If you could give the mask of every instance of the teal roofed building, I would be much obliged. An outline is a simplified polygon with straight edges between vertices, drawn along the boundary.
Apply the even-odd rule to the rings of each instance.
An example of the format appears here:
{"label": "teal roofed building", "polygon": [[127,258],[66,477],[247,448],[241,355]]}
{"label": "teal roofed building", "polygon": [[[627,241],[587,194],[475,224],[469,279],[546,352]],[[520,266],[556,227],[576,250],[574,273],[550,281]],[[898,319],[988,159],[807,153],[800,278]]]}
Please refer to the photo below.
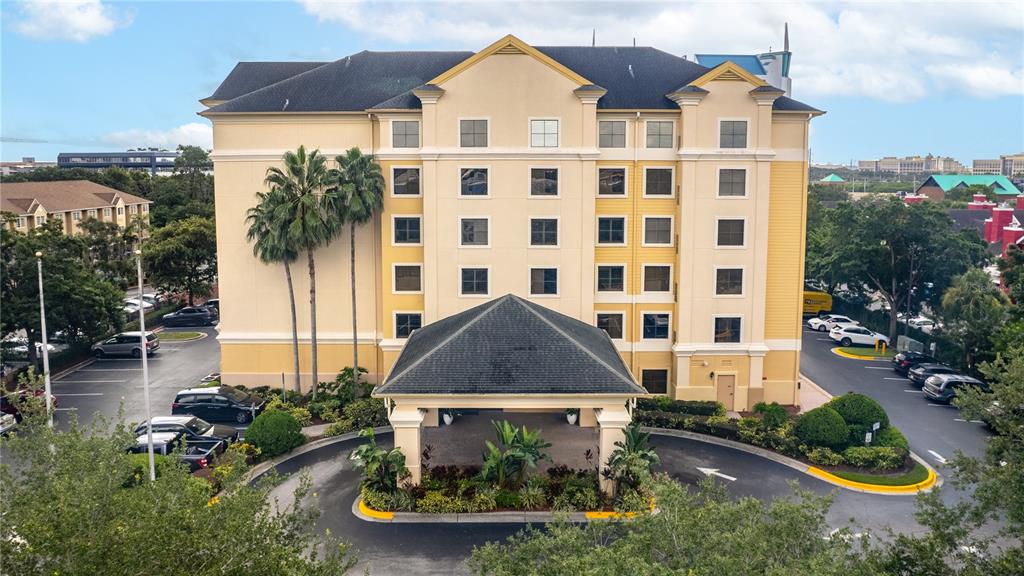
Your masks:
{"label": "teal roofed building", "polygon": [[980,175],[951,174],[947,175],[931,175],[916,190],[916,194],[928,196],[931,200],[942,200],[950,191],[977,185],[988,187],[999,199],[1008,200],[1022,193],[1006,176],[998,175]]}
{"label": "teal roofed building", "polygon": [[835,173],[832,173],[827,176],[821,179],[820,178],[820,182],[827,183],[842,183],[846,181]]}

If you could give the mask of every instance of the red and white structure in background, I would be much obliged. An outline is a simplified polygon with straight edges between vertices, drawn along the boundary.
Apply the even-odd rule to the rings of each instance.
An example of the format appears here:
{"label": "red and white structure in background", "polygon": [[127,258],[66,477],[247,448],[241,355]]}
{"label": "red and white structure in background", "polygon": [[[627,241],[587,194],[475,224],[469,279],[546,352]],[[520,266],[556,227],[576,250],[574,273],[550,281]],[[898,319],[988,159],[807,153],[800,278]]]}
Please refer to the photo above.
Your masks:
{"label": "red and white structure in background", "polygon": [[1018,195],[1015,199],[1014,206],[1000,205],[990,201],[982,194],[976,194],[968,205],[968,210],[985,210],[990,212],[991,216],[984,221],[983,237],[989,244],[1001,242],[1002,246],[1001,254],[1005,256],[1008,247],[1012,244],[1021,245],[1024,238],[1024,228],[1014,215],[1014,210],[1024,210],[1024,194]]}

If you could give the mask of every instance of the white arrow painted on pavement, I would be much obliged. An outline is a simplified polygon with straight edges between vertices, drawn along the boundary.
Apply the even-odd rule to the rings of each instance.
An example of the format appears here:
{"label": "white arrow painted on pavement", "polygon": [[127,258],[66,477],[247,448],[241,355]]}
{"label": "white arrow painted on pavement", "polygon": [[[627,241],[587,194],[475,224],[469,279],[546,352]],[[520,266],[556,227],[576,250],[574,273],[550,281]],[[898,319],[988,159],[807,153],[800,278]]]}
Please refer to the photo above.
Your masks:
{"label": "white arrow painted on pavement", "polygon": [[726,475],[719,472],[718,469],[705,468],[697,467],[699,471],[707,476],[716,476],[729,481],[735,481],[737,478],[730,476]]}
{"label": "white arrow painted on pavement", "polygon": [[948,462],[947,461],[943,456],[936,452],[932,450],[928,450],[928,451],[938,462],[942,464],[946,464]]}

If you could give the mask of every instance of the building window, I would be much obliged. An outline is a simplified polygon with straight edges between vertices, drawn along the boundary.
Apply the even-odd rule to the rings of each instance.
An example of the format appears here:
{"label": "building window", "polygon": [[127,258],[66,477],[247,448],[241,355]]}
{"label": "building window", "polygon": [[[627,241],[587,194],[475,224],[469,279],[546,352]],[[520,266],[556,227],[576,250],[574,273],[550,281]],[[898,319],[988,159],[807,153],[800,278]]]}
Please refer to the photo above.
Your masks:
{"label": "building window", "polygon": [[411,335],[413,331],[422,327],[422,314],[418,313],[396,313],[395,318],[395,334],[396,338],[407,338]]}
{"label": "building window", "polygon": [[[91,218],[96,218],[97,216],[97,210],[95,209],[89,209],[87,212],[88,217]],[[147,208],[147,205],[143,205],[144,211],[146,211],[145,208]]]}
{"label": "building window", "polygon": [[73,211],[71,214],[72,220],[77,222],[81,220],[81,211]]}
{"label": "building window", "polygon": [[720,122],[720,148],[747,148],[747,121],[724,120]]}
{"label": "building window", "polygon": [[460,196],[488,196],[488,168],[462,168],[461,173]]}
{"label": "building window", "polygon": [[489,220],[486,218],[460,218],[460,246],[489,246]]}
{"label": "building window", "polygon": [[642,385],[649,393],[656,394],[666,394],[668,382],[668,369],[645,369],[641,371],[641,381]]}
{"label": "building window", "polygon": [[393,221],[394,223],[394,243],[399,244],[419,244],[422,242],[421,233],[421,221],[420,217],[395,217]]}
{"label": "building window", "polygon": [[714,343],[740,343],[741,318],[737,317],[716,317],[714,320]]}
{"label": "building window", "polygon": [[743,269],[739,268],[720,268],[716,270],[715,295],[743,295]]}
{"label": "building window", "polygon": [[549,218],[531,218],[530,223],[530,246],[558,246],[558,220]]}
{"label": "building window", "polygon": [[648,121],[646,124],[646,148],[673,148],[673,122],[669,121]]}
{"label": "building window", "polygon": [[667,246],[672,244],[672,217],[644,217],[644,245],[648,245]]}
{"label": "building window", "polygon": [[144,213],[148,213],[149,211],[149,205],[147,204],[143,204],[142,207],[142,212]]}
{"label": "building window", "polygon": [[598,220],[598,244],[625,244],[625,218],[621,217],[600,217]]}
{"label": "building window", "polygon": [[558,295],[558,270],[555,268],[530,268],[530,295]]}
{"label": "building window", "polygon": [[643,324],[642,329],[642,339],[669,339],[669,313],[644,313],[642,319]]}
{"label": "building window", "polygon": [[394,265],[394,292],[422,292],[422,287],[421,276],[422,266],[418,265]]}
{"label": "building window", "polygon": [[392,147],[397,148],[419,148],[419,121],[392,121]]}
{"label": "building window", "polygon": [[558,147],[558,120],[530,120],[530,143],[531,147]]}
{"label": "building window", "polygon": [[597,327],[605,331],[611,339],[623,339],[623,328],[624,322],[622,313],[599,313],[597,316]]}
{"label": "building window", "polygon": [[103,210],[103,214],[105,218],[110,218],[112,214],[112,212],[111,208],[104,208]]}
{"label": "building window", "polygon": [[745,221],[742,219],[721,219],[717,221],[717,237],[716,242],[718,247],[742,247],[745,243]]}
{"label": "building window", "polygon": [[669,168],[645,168],[645,185],[644,194],[647,196],[672,196],[673,192],[673,170]]}
{"label": "building window", "polygon": [[599,147],[604,148],[624,148],[626,144],[626,121],[599,121]]}
{"label": "building window", "polygon": [[124,215],[124,208],[123,206],[119,206],[118,208],[117,206],[117,213],[119,216]]}
{"label": "building window", "polygon": [[598,191],[598,195],[603,196],[624,196],[626,193],[626,178],[625,174],[626,170],[623,168],[600,168],[598,172],[598,180],[599,186]]}
{"label": "building window", "polygon": [[16,228],[21,229],[25,228],[27,226],[27,222],[25,217],[18,217],[16,221]]}
{"label": "building window", "polygon": [[531,168],[530,173],[530,196],[558,196],[558,178],[559,172],[557,168]]}
{"label": "building window", "polygon": [[671,292],[671,267],[667,265],[645,265],[643,271],[643,292]]}
{"label": "building window", "polygon": [[400,195],[419,196],[420,192],[420,172],[419,168],[393,168],[393,194],[397,196]]}
{"label": "building window", "polygon": [[742,169],[720,169],[719,174],[719,186],[718,195],[721,197],[742,197],[746,196],[746,170]]}
{"label": "building window", "polygon": [[461,295],[489,295],[489,290],[488,281],[489,271],[487,268],[463,268],[461,271]]}
{"label": "building window", "polygon": [[34,221],[35,219],[35,226],[41,226],[45,224],[47,220],[47,216],[46,215],[43,215],[39,216],[35,216]]}
{"label": "building window", "polygon": [[488,147],[488,121],[481,119],[475,119],[473,120],[460,120],[460,147]]}
{"label": "building window", "polygon": [[618,265],[619,266],[599,265],[597,268],[597,288],[598,292],[624,292],[624,266]]}
{"label": "building window", "polygon": [[129,208],[129,213],[132,214],[137,214],[138,210],[138,206],[136,205],[130,205]]}

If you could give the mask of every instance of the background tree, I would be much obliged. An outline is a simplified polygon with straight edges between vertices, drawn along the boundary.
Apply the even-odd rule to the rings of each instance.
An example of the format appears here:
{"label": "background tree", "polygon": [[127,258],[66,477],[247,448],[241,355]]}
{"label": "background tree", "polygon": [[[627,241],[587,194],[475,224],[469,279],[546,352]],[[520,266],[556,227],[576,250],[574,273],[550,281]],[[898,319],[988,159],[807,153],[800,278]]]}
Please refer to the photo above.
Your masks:
{"label": "background tree", "polygon": [[93,271],[100,277],[113,283],[123,290],[135,281],[135,265],[132,253],[138,238],[134,227],[122,228],[115,223],[98,220],[94,218],[88,218],[81,221],[80,225],[87,255]]}
{"label": "background tree", "polygon": [[972,201],[975,194],[982,194],[989,200],[995,200],[995,194],[991,186],[973,184],[968,186],[959,186],[952,189],[946,193],[944,199],[953,202],[968,202]]}
{"label": "background tree", "polygon": [[216,233],[213,221],[198,217],[191,217],[184,220],[174,222],[153,231],[152,236],[144,243],[143,258],[149,282],[169,291],[183,291],[188,294],[188,305],[193,305],[196,296],[205,296],[210,293],[217,271]]}
{"label": "background tree", "polygon": [[305,250],[310,280],[310,313],[312,394],[315,400],[319,383],[318,376],[318,348],[317,344],[315,250],[329,241],[337,225],[329,221],[330,214],[323,205],[323,192],[328,183],[329,174],[325,158],[316,149],[308,153],[303,145],[294,152],[288,151],[283,156],[283,168],[273,167],[266,169],[265,185],[283,195],[284,199],[275,209],[274,220],[288,223],[287,242],[288,249],[299,253]]}
{"label": "background tree", "polygon": [[966,366],[973,366],[979,354],[987,354],[991,349],[991,339],[995,328],[1002,325],[1007,316],[1008,300],[1004,294],[993,282],[989,274],[980,269],[971,269],[954,279],[952,286],[944,293],[942,300],[942,310],[946,323],[946,329],[960,344],[964,349]]}
{"label": "background tree", "polygon": [[212,179],[207,174],[213,170],[213,164],[206,150],[198,146],[186,145],[179,145],[177,149],[179,154],[174,163],[174,175],[180,178],[184,185],[187,196],[192,200],[203,202],[211,202],[213,198],[213,188]]}
{"label": "background tree", "polygon": [[820,288],[831,294],[839,286],[840,268],[835,252],[831,248],[831,242],[840,234],[833,219],[827,217],[831,209],[826,207],[821,198],[834,195],[834,190],[819,191],[824,186],[812,187],[808,194],[807,207],[805,277],[809,284],[815,284]]}
{"label": "background tree", "polygon": [[[383,207],[384,179],[381,172],[380,166],[373,155],[364,155],[357,146],[336,157],[338,168],[331,173],[332,187],[325,199],[333,216],[332,221],[340,225],[347,224],[350,231],[351,285],[352,305],[353,348],[353,366],[358,368],[357,293],[356,266],[356,228],[373,219]],[[359,370],[355,370],[354,374],[358,385]]]}

